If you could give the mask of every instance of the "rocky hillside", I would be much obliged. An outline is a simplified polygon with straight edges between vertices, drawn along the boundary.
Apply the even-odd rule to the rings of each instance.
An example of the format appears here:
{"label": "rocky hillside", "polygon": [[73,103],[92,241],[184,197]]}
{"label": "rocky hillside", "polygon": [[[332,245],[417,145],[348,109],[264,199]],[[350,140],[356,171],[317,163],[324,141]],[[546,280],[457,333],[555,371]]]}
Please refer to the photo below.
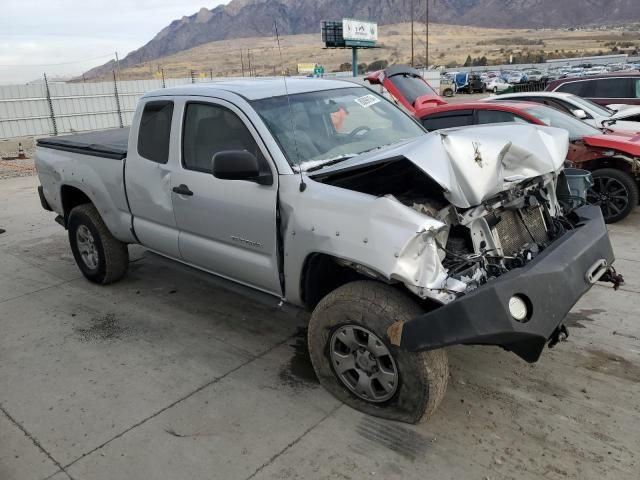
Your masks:
{"label": "rocky hillside", "polygon": [[[347,17],[372,20],[382,24],[400,23],[409,20],[411,0],[233,0],[227,5],[222,5],[210,10],[203,8],[197,13],[174,21],[157,34],[150,42],[121,60],[121,67],[127,67],[185,50],[208,42],[225,39],[273,35],[274,19],[278,22],[279,30],[283,34],[310,33],[319,31],[320,21]],[[438,23],[494,27],[525,28],[558,27],[640,21],[640,0],[436,0],[429,0],[431,21]],[[86,78],[90,78],[102,75],[114,69],[113,61],[84,73]],[[426,0],[414,0],[416,19],[424,19]]]}

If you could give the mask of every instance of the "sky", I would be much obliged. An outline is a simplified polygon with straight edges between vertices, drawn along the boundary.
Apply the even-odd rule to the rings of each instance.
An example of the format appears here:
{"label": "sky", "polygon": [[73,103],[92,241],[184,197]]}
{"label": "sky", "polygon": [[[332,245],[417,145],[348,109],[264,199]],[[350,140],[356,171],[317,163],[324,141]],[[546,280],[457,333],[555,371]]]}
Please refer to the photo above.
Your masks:
{"label": "sky", "polygon": [[173,20],[196,13],[201,7],[211,8],[229,1],[217,0],[0,0],[0,84],[24,83],[41,78],[44,71],[49,77],[75,76],[95,66],[103,64],[114,57],[116,50],[120,58],[143,45]]}

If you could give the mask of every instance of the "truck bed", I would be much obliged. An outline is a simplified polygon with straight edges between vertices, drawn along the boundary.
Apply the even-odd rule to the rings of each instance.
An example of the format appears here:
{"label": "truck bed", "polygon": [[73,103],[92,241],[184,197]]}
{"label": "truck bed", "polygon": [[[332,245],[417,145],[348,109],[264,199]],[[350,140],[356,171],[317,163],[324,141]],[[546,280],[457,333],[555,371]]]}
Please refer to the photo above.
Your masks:
{"label": "truck bed", "polygon": [[100,157],[121,160],[125,158],[127,154],[128,141],[130,127],[100,131],[55,137],[42,138],[37,141],[37,146],[53,149],[66,151]]}

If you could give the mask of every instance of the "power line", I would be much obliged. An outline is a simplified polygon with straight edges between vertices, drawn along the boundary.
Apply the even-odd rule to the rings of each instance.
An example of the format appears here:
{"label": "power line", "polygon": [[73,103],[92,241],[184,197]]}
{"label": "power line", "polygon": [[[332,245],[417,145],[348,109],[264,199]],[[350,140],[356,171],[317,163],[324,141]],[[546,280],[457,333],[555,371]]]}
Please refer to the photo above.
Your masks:
{"label": "power line", "polygon": [[81,63],[90,61],[97,60],[109,57],[113,57],[113,53],[101,56],[74,61],[68,62],[57,63],[49,64],[0,64],[0,67],[37,67],[58,66],[67,65]]}

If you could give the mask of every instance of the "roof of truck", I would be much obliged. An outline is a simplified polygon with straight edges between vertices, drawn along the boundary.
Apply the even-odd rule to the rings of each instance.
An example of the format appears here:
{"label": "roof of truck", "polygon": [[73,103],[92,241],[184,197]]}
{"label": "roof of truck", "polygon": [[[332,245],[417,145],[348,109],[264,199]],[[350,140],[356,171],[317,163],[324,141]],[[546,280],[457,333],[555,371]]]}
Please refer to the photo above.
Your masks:
{"label": "roof of truck", "polygon": [[144,97],[165,96],[215,96],[216,92],[223,91],[231,92],[250,100],[256,100],[293,94],[352,87],[364,87],[356,83],[347,81],[312,78],[286,78],[286,85],[282,77],[274,77],[270,78],[259,78],[192,84],[152,91],[144,95]]}

